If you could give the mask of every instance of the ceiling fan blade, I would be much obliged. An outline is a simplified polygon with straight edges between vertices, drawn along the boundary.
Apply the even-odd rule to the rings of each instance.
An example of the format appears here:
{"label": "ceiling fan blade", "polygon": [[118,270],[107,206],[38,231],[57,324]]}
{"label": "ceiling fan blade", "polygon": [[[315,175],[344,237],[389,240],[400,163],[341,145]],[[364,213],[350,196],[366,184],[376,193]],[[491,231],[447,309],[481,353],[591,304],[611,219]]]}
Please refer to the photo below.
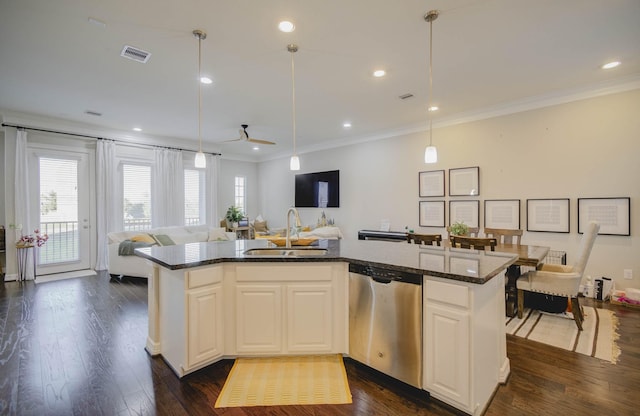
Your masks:
{"label": "ceiling fan blade", "polygon": [[238,139],[233,139],[220,142],[218,143],[228,143],[240,141],[244,140],[241,138],[236,138]]}
{"label": "ceiling fan blade", "polygon": [[257,139],[249,138],[246,140],[253,143],[269,145],[274,145],[277,143],[270,141]]}

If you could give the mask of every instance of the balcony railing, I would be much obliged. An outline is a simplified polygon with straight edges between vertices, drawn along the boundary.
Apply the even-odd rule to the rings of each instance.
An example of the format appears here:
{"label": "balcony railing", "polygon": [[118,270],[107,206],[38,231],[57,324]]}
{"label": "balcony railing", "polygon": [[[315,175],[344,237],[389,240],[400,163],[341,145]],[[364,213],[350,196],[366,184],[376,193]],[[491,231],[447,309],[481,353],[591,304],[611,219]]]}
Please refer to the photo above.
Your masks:
{"label": "balcony railing", "polygon": [[79,260],[79,233],[77,221],[60,221],[56,222],[40,222],[40,233],[48,235],[48,240],[43,246],[38,249],[38,264],[49,264],[76,261]]}
{"label": "balcony railing", "polygon": [[[124,231],[140,231],[147,230],[152,228],[151,222],[151,218],[138,218],[132,219],[126,218],[128,219],[124,219]],[[185,217],[185,225],[200,225],[200,217]]]}
{"label": "balcony railing", "polygon": [[151,218],[137,218],[133,219],[129,218],[124,218],[124,231],[131,231],[146,230],[151,228]]}

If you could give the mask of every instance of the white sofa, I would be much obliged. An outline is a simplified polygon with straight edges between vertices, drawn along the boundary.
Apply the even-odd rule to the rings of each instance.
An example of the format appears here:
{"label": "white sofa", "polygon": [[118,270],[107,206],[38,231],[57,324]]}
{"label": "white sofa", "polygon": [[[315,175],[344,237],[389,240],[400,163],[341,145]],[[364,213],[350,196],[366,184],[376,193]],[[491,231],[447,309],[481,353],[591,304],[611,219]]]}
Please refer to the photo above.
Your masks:
{"label": "white sofa", "polygon": [[[232,240],[236,238],[235,233],[225,231],[225,228],[217,227],[209,227],[205,225],[185,226],[164,227],[146,230],[113,232],[107,233],[109,260],[108,271],[111,276],[149,277],[150,267],[146,260],[135,255],[119,255],[121,242],[137,240],[143,244],[146,239],[148,244],[166,245],[175,244],[183,244],[195,242],[202,242],[224,240]],[[134,245],[125,246],[124,248],[132,249]]]}

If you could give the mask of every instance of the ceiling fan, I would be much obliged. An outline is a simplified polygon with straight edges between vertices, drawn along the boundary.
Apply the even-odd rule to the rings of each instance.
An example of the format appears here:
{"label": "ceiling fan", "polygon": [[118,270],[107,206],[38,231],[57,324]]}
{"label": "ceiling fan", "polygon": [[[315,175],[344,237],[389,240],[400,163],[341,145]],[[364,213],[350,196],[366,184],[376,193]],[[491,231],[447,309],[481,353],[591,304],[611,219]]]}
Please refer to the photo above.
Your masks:
{"label": "ceiling fan", "polygon": [[239,131],[240,137],[236,139],[229,140],[221,143],[226,143],[240,141],[245,141],[258,144],[271,145],[275,145],[276,143],[274,142],[265,140],[257,139],[249,137],[249,136],[246,130],[248,126],[247,124],[242,124],[241,127],[242,127]]}

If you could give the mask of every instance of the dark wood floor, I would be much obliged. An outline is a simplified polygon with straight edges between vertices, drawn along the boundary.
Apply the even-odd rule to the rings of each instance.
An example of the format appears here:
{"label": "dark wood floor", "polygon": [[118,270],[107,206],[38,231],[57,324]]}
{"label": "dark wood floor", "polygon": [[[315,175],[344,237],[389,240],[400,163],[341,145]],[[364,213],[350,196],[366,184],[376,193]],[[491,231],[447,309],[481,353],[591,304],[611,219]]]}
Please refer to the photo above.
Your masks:
{"label": "dark wood floor", "polygon": [[[147,287],[144,279],[111,280],[107,274],[40,284],[9,282],[0,285],[0,415],[325,415],[455,415],[455,411],[417,391],[378,375],[349,360],[346,365],[354,403],[349,405],[262,407],[214,409],[213,405],[231,367],[232,361],[223,361],[179,380],[161,359],[149,357],[144,350],[147,330]],[[507,384],[499,388],[486,415],[625,415],[640,414],[640,311],[607,305],[603,306],[614,310],[620,321],[620,345],[622,354],[617,365],[514,337],[508,336],[508,354],[511,360],[512,372]]]}

